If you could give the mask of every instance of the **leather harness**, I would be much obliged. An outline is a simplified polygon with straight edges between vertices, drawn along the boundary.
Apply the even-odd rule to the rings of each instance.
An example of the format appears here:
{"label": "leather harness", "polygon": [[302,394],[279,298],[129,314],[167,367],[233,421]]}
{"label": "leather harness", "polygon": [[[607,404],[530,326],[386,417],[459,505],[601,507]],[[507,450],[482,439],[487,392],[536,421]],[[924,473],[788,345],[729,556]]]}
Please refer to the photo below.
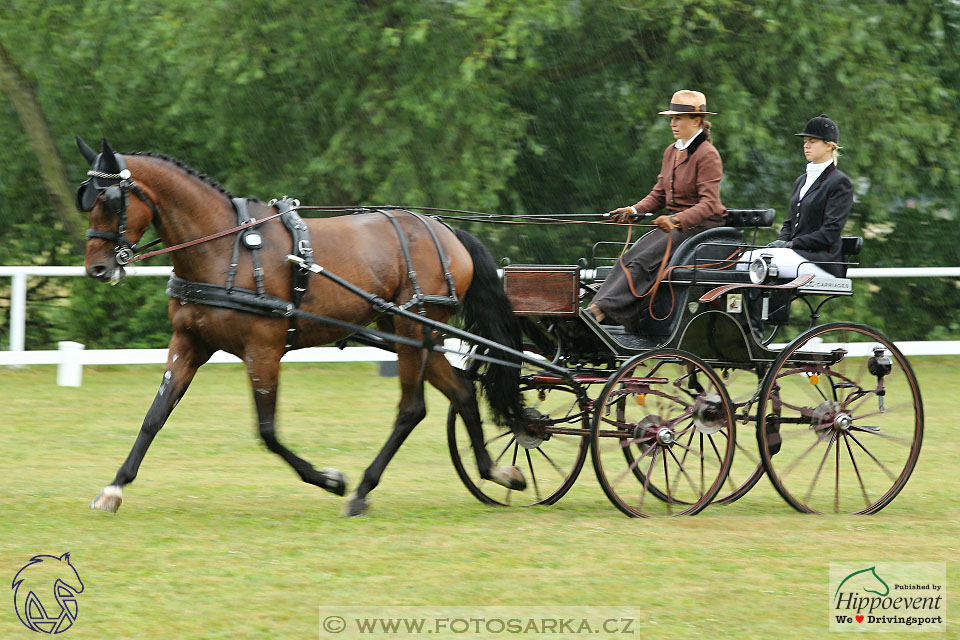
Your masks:
{"label": "leather harness", "polygon": [[[307,290],[311,268],[314,263],[307,225],[296,212],[295,200],[284,198],[272,204],[281,213],[280,219],[291,234],[293,242],[291,254],[303,261],[292,264],[292,284],[291,301],[266,294],[263,282],[263,272],[258,253],[260,247],[254,243],[247,243],[244,239],[254,228],[238,232],[225,285],[187,281],[172,273],[165,291],[169,297],[181,300],[181,304],[190,303],[201,304],[272,317],[286,317],[291,319],[285,346],[286,351],[296,347],[297,317],[308,317],[312,320],[319,320],[319,316],[298,311]],[[425,295],[420,288],[416,272],[413,267],[406,238],[395,216],[384,209],[375,211],[389,219],[397,233],[414,296],[398,308],[404,310],[417,304],[420,316],[426,316],[426,304],[457,306],[459,302],[448,263],[440,246],[439,240],[427,221],[419,214],[408,212],[423,223],[435,245],[450,295]],[[251,251],[256,291],[234,286],[241,244]],[[319,272],[343,287],[372,302],[374,298],[382,304],[372,304],[376,310],[382,312],[391,306],[377,296],[368,293],[324,269]],[[249,216],[246,199],[234,198],[233,203],[240,227],[254,222]]]}

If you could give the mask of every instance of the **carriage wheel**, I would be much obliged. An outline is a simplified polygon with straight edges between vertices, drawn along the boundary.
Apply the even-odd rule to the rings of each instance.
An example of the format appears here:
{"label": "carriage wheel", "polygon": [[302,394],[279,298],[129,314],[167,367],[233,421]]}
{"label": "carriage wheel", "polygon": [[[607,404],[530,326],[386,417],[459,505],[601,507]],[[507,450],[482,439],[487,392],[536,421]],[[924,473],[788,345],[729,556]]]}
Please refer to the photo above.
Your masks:
{"label": "carriage wheel", "polygon": [[483,503],[504,506],[526,506],[555,503],[572,487],[583,466],[588,450],[589,413],[579,407],[577,393],[569,386],[544,384],[529,384],[521,387],[525,401],[527,422],[523,431],[519,433],[501,430],[488,421],[485,428],[486,446],[496,466],[513,465],[521,468],[527,481],[527,488],[523,491],[510,490],[479,476],[473,450],[465,427],[452,406],[449,410],[447,424],[448,445],[456,472],[469,491]]}
{"label": "carriage wheel", "polygon": [[782,497],[800,512],[875,513],[888,505],[905,486],[919,455],[923,431],[922,403],[916,378],[904,356],[888,339],[868,326],[846,323],[833,323],[811,328],[788,345],[778,356],[764,382],[759,410],[763,425],[757,431],[759,449],[768,475]]}
{"label": "carriage wheel", "polygon": [[[752,439],[741,434],[736,443],[736,456],[724,484],[713,503],[729,504],[741,498],[753,488],[764,474],[762,461]],[[763,371],[756,369],[731,369],[721,369],[721,378],[734,406],[734,412],[741,426],[751,422],[756,425],[755,417],[763,375]]]}
{"label": "carriage wheel", "polygon": [[597,477],[608,498],[628,516],[692,515],[704,509],[720,490],[732,463],[735,447],[735,425],[731,403],[720,378],[712,368],[695,355],[677,350],[657,350],[631,358],[609,379],[596,403],[591,428],[592,456]]}

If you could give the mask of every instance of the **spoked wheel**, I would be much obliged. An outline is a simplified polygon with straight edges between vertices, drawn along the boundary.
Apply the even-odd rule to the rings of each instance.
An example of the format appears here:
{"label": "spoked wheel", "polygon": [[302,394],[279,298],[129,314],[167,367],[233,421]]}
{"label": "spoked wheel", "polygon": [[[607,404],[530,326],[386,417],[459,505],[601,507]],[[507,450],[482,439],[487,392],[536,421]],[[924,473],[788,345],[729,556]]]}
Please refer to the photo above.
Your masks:
{"label": "spoked wheel", "polygon": [[760,415],[764,424],[757,431],[760,451],[767,473],[780,495],[800,512],[876,513],[890,503],[906,484],[919,456],[923,431],[923,410],[918,384],[908,362],[892,342],[868,326],[846,323],[831,323],[808,330],[788,345],[779,355],[765,380],[761,393]]}
{"label": "spoked wheel", "polygon": [[[713,503],[729,504],[741,498],[753,488],[764,474],[762,461],[751,437],[741,433],[737,442],[735,458],[724,484]],[[756,426],[756,413],[763,374],[754,369],[722,369],[721,378],[734,406],[735,415],[742,429],[745,423]]]}
{"label": "spoked wheel", "polygon": [[657,350],[631,358],[609,379],[596,403],[591,428],[592,457],[598,480],[609,499],[625,514],[636,517],[691,515],[704,509],[720,490],[732,463],[735,447],[735,425],[731,403],[717,372],[695,355],[677,350]]}
{"label": "spoked wheel", "polygon": [[556,503],[572,487],[583,466],[588,450],[589,412],[580,408],[576,391],[566,385],[528,384],[521,387],[526,407],[526,420],[522,430],[515,433],[497,428],[489,421],[485,423],[485,443],[495,466],[514,465],[521,469],[527,481],[527,488],[523,491],[514,491],[480,477],[467,430],[452,406],[448,412],[447,429],[448,445],[457,474],[471,493],[483,503],[506,506],[525,506]]}

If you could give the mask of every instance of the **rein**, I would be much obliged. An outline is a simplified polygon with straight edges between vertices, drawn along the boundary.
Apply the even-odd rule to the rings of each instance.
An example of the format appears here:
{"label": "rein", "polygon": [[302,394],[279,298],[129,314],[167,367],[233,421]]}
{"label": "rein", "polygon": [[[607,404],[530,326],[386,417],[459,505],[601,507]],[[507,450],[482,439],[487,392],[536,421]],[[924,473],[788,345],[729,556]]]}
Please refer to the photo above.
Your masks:
{"label": "rein", "polygon": [[[392,205],[378,208],[364,206],[357,207],[337,206],[298,206],[291,209],[295,211],[368,212],[379,212],[385,209],[413,209],[427,211],[440,211],[472,214],[483,217],[476,218],[446,215],[434,215],[438,218],[465,221],[517,225],[587,224],[625,226],[656,226],[654,225],[639,225],[629,222],[570,220],[558,219],[564,217],[579,217],[603,214],[586,214],[566,213],[542,215],[521,215],[499,214],[427,207],[401,207]],[[161,249],[132,256],[127,263],[137,262],[199,244],[257,226],[283,215],[283,213],[277,213],[262,219],[256,220],[199,238]],[[518,218],[523,221],[500,220],[496,218]],[[143,200],[142,192],[134,185],[138,196]],[[155,240],[143,248],[156,244],[160,240]],[[155,207],[148,203],[155,212]]]}
{"label": "rein", "polygon": [[[281,216],[287,212],[279,212],[262,219],[256,220],[243,224],[199,238],[161,249],[137,255],[130,259],[130,263],[136,262],[206,242],[247,229],[255,227]],[[296,210],[296,206],[294,208],[290,210]]]}

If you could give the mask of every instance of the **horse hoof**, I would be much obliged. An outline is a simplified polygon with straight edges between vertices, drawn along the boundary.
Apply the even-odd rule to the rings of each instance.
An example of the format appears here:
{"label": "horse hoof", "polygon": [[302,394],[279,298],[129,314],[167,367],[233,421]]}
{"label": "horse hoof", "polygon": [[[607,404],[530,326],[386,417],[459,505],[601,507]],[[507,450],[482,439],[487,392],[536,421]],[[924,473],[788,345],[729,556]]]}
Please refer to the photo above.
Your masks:
{"label": "horse hoof", "polygon": [[360,498],[355,495],[357,494],[352,494],[348,500],[347,506],[344,511],[344,515],[351,517],[361,516],[366,514],[369,509],[369,505],[365,498]]}
{"label": "horse hoof", "polygon": [[526,482],[522,473],[518,467],[514,466],[507,466],[493,469],[491,473],[491,480],[509,489],[521,491],[526,489]]}
{"label": "horse hoof", "polygon": [[116,513],[122,503],[122,491],[119,487],[111,485],[103,489],[94,500],[88,506],[92,509]]}
{"label": "horse hoof", "polygon": [[322,488],[336,495],[341,496],[345,495],[347,484],[346,476],[341,472],[332,468],[325,468],[320,471],[323,476],[322,484]]}

